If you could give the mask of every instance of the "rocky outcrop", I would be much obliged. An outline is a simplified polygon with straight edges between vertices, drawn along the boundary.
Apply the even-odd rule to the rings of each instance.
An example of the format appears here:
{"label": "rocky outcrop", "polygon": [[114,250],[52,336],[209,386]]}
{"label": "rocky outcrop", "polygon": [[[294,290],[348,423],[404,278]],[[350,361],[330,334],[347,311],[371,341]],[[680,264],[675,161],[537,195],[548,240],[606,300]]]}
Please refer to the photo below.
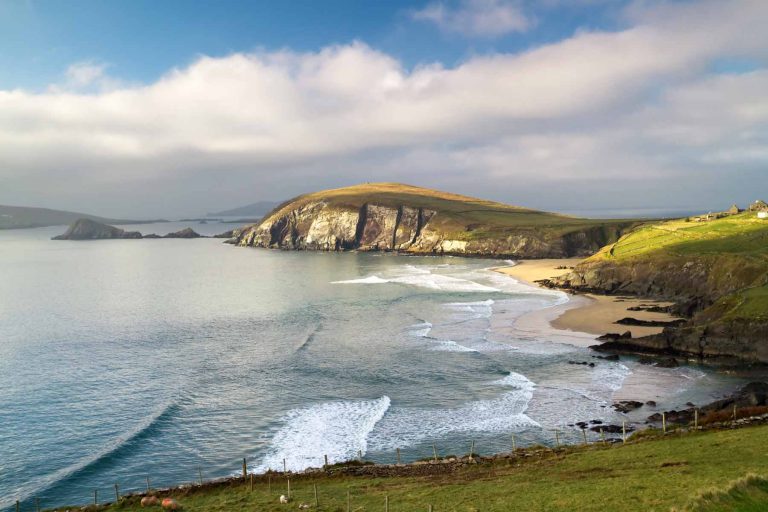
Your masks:
{"label": "rocky outcrop", "polygon": [[613,340],[591,347],[597,350],[607,352],[683,355],[700,359],[715,358],[734,358],[744,361],[760,363],[768,363],[768,322],[736,320],[728,321],[717,321],[699,326],[694,320],[683,326],[666,328],[661,334],[639,338]]}
{"label": "rocky outcrop", "polygon": [[201,238],[201,235],[196,232],[191,228],[187,227],[179,231],[167,234],[162,237],[165,238],[179,238],[188,239],[197,238]]}
{"label": "rocky outcrop", "polygon": [[179,231],[161,236],[154,234],[143,235],[139,232],[135,231],[125,231],[119,228],[101,223],[88,219],[79,219],[69,227],[65,233],[52,238],[54,240],[86,240],[109,239],[139,239],[182,238],[186,239],[201,238],[201,236],[190,228],[186,228]]}
{"label": "rocky outcrop", "polygon": [[109,239],[138,239],[142,238],[141,233],[135,231],[131,232],[109,225],[100,223],[90,219],[84,218],[76,220],[62,235],[51,238],[54,240],[86,240]]}
{"label": "rocky outcrop", "polygon": [[260,224],[246,227],[237,236],[237,244],[243,246],[299,250],[341,251],[346,250],[375,251],[397,251],[422,254],[442,254],[531,258],[566,257],[591,254],[620,235],[621,227],[605,228],[601,226],[578,228],[560,235],[552,235],[552,231],[538,230],[529,226],[511,227],[503,232],[485,233],[481,236],[474,233],[471,227],[459,232],[445,228],[442,222],[447,216],[435,209],[405,204],[394,206],[367,202],[359,207],[343,206],[322,201],[304,202],[295,208],[285,208],[268,217]]}

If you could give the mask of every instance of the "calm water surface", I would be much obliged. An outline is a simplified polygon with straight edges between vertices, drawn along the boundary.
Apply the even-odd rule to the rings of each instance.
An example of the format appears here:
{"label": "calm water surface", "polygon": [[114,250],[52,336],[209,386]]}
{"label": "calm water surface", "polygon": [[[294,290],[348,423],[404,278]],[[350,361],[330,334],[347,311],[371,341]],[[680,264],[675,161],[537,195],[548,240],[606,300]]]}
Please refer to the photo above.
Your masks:
{"label": "calm water surface", "polygon": [[[217,239],[161,240],[50,241],[63,227],[0,232],[0,509],[9,508],[17,498],[28,506],[38,496],[43,506],[90,502],[95,488],[107,500],[117,481],[124,492],[143,488],[148,475],[154,487],[195,481],[200,466],[206,479],[236,473],[244,456],[254,469],[298,469],[321,465],[325,454],[333,462],[355,458],[361,451],[368,460],[392,462],[399,447],[405,461],[431,456],[433,442],[441,453],[467,453],[472,439],[481,454],[508,450],[512,432],[520,444],[554,441],[553,429],[563,429],[565,438],[576,442],[582,435],[567,424],[585,420],[623,421],[608,407],[627,379],[649,383],[642,400],[655,399],[661,407],[678,407],[690,400],[701,403],[735,388],[744,380],[694,367],[655,370],[628,359],[613,363],[591,358],[590,350],[561,343],[568,337],[514,331],[514,319],[523,313],[568,301],[564,293],[531,289],[488,269],[497,261],[384,255],[282,252],[231,247]],[[162,234],[189,225],[171,223],[126,228]],[[215,224],[191,226],[210,235],[232,227]],[[571,360],[597,362],[595,369],[567,363]],[[644,409],[629,418],[639,420],[654,411]]]}

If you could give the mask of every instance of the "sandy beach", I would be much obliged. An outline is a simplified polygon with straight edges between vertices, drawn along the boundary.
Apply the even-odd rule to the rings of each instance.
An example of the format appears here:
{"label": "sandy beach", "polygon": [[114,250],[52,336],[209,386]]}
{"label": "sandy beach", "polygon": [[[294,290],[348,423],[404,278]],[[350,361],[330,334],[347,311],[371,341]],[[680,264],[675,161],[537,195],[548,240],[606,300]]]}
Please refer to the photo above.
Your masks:
{"label": "sandy beach", "polygon": [[[595,335],[600,335],[611,332],[618,333],[631,332],[633,337],[638,337],[660,333],[663,327],[629,326],[614,323],[622,318],[631,317],[640,320],[652,320],[669,321],[675,318],[665,313],[642,311],[627,311],[630,307],[654,305],[666,306],[672,303],[631,297],[608,296],[585,294],[572,296],[569,302],[561,306],[538,311],[525,315],[516,322],[516,328],[523,330],[536,330],[546,324],[555,329]],[[572,267],[581,260],[577,258],[565,259],[522,260],[513,266],[495,268],[494,270],[510,276],[517,280],[533,286],[538,286],[535,281],[559,276],[568,273]]]}

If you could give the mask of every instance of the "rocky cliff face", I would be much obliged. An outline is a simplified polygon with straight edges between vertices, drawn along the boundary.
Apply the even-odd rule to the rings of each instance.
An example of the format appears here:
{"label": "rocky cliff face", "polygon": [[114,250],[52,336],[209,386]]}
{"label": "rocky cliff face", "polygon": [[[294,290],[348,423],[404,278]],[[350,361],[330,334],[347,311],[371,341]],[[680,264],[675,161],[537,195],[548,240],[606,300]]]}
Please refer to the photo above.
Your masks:
{"label": "rocky cliff face", "polygon": [[598,350],[675,354],[699,358],[728,357],[754,362],[768,363],[768,322],[760,319],[723,319],[714,304],[720,299],[754,284],[766,269],[757,261],[735,260],[726,256],[711,255],[693,258],[647,259],[615,263],[609,260],[585,261],[576,266],[574,271],[552,281],[554,286],[577,291],[613,294],[624,294],[665,298],[676,302],[676,312],[691,319],[685,325],[665,328],[662,334],[635,339],[622,339],[599,345]]}
{"label": "rocky cliff face", "polygon": [[280,249],[337,251],[348,250],[373,251],[402,251],[407,253],[504,256],[530,258],[561,257],[591,254],[620,235],[621,227],[606,228],[599,226],[578,229],[556,237],[528,226],[486,236],[472,236],[471,232],[447,232],[441,225],[441,211],[404,204],[397,206],[366,203],[359,207],[340,206],[321,201],[312,201],[268,217],[260,224],[247,227],[235,236],[237,245]]}

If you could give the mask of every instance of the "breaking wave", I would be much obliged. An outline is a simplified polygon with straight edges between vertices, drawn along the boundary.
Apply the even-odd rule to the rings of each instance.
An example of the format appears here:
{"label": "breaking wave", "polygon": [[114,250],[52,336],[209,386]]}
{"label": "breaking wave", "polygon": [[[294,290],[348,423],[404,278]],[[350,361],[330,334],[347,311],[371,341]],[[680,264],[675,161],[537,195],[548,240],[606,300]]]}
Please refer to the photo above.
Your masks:
{"label": "breaking wave", "polygon": [[358,456],[358,450],[365,454],[368,448],[367,437],[390,407],[390,397],[384,396],[374,400],[328,402],[290,411],[283,419],[283,425],[274,436],[269,449],[260,466],[254,469],[257,473],[273,469],[283,470],[283,459],[289,471],[298,471],[311,467],[321,467],[324,463],[324,455],[328,456],[329,464],[350,460]]}

